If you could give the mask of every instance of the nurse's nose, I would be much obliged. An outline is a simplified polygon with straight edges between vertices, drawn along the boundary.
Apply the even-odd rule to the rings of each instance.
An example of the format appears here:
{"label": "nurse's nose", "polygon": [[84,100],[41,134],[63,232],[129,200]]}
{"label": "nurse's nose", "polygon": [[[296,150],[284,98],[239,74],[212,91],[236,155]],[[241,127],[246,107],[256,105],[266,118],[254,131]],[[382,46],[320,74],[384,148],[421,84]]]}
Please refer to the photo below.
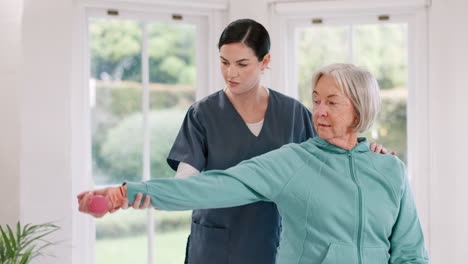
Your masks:
{"label": "nurse's nose", "polygon": [[236,67],[231,65],[230,65],[227,70],[227,74],[228,78],[237,77],[238,75],[238,71]]}

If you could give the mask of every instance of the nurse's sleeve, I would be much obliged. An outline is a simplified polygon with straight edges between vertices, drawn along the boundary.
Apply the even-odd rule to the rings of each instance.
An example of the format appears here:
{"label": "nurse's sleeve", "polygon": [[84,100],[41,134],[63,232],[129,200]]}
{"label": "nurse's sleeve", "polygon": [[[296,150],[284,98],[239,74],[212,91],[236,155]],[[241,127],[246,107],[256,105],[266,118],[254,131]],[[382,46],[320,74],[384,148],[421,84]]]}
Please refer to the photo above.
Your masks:
{"label": "nurse's sleeve", "polygon": [[[411,188],[405,172],[403,171],[404,179],[403,193],[400,202],[400,207],[399,214],[393,228],[391,238],[390,236],[391,250],[391,254],[390,263],[395,264],[411,263],[414,264],[424,264],[429,263],[429,258],[424,245],[424,239],[422,229],[419,220]],[[401,161],[401,166],[404,170],[404,166]]]}
{"label": "nurse's sleeve", "polygon": [[144,182],[127,182],[127,196],[130,205],[133,203],[136,194],[140,192],[145,196],[150,194],[151,200],[151,206],[170,211],[181,210],[216,208],[222,208],[236,206],[261,201],[273,201],[283,189],[290,178],[294,175],[293,162],[286,162],[288,152],[281,149],[263,155],[241,163],[225,171],[219,170],[211,170],[194,177],[190,177],[183,179],[165,178],[152,180]]}
{"label": "nurse's sleeve", "polygon": [[167,159],[168,165],[176,172],[180,161],[190,165],[199,171],[201,171],[205,168],[207,148],[206,147],[206,132],[197,110],[192,105],[187,112],[182,125],[171,149]]}

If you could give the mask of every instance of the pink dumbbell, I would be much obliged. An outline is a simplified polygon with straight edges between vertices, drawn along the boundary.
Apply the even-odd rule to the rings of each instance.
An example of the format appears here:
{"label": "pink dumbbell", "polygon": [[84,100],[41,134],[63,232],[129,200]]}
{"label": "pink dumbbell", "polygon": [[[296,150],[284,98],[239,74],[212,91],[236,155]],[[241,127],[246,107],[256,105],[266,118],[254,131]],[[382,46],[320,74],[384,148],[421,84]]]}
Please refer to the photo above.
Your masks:
{"label": "pink dumbbell", "polygon": [[88,202],[88,207],[91,213],[98,215],[102,215],[108,212],[108,200],[105,196],[99,195],[95,195],[95,196],[91,198]]}

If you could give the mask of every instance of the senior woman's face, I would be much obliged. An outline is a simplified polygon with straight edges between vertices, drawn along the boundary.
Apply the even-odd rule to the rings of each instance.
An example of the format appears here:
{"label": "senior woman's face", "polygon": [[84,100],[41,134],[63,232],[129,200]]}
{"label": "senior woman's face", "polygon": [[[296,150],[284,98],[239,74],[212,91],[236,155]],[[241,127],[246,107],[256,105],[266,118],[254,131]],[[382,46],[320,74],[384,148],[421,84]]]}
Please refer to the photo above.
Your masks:
{"label": "senior woman's face", "polygon": [[323,75],[318,81],[313,92],[313,119],[315,128],[319,136],[327,141],[343,139],[345,140],[351,136],[355,136],[355,132],[353,128],[356,121],[356,114],[351,101],[340,89],[332,76]]}

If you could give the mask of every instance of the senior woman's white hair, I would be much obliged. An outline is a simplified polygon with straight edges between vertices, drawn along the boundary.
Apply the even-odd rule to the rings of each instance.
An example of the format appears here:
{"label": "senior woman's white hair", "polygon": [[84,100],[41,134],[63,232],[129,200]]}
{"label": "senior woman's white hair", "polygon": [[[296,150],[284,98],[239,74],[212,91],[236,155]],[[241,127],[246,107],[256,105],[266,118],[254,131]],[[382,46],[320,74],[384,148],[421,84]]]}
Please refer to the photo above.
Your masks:
{"label": "senior woman's white hair", "polygon": [[378,83],[371,73],[364,69],[351,64],[332,64],[319,69],[314,75],[312,81],[312,90],[314,90],[316,85],[321,77],[325,75],[333,77],[341,91],[349,98],[353,105],[357,115],[358,119],[355,129],[358,132],[363,132],[369,129],[375,120],[380,108],[380,95]]}

